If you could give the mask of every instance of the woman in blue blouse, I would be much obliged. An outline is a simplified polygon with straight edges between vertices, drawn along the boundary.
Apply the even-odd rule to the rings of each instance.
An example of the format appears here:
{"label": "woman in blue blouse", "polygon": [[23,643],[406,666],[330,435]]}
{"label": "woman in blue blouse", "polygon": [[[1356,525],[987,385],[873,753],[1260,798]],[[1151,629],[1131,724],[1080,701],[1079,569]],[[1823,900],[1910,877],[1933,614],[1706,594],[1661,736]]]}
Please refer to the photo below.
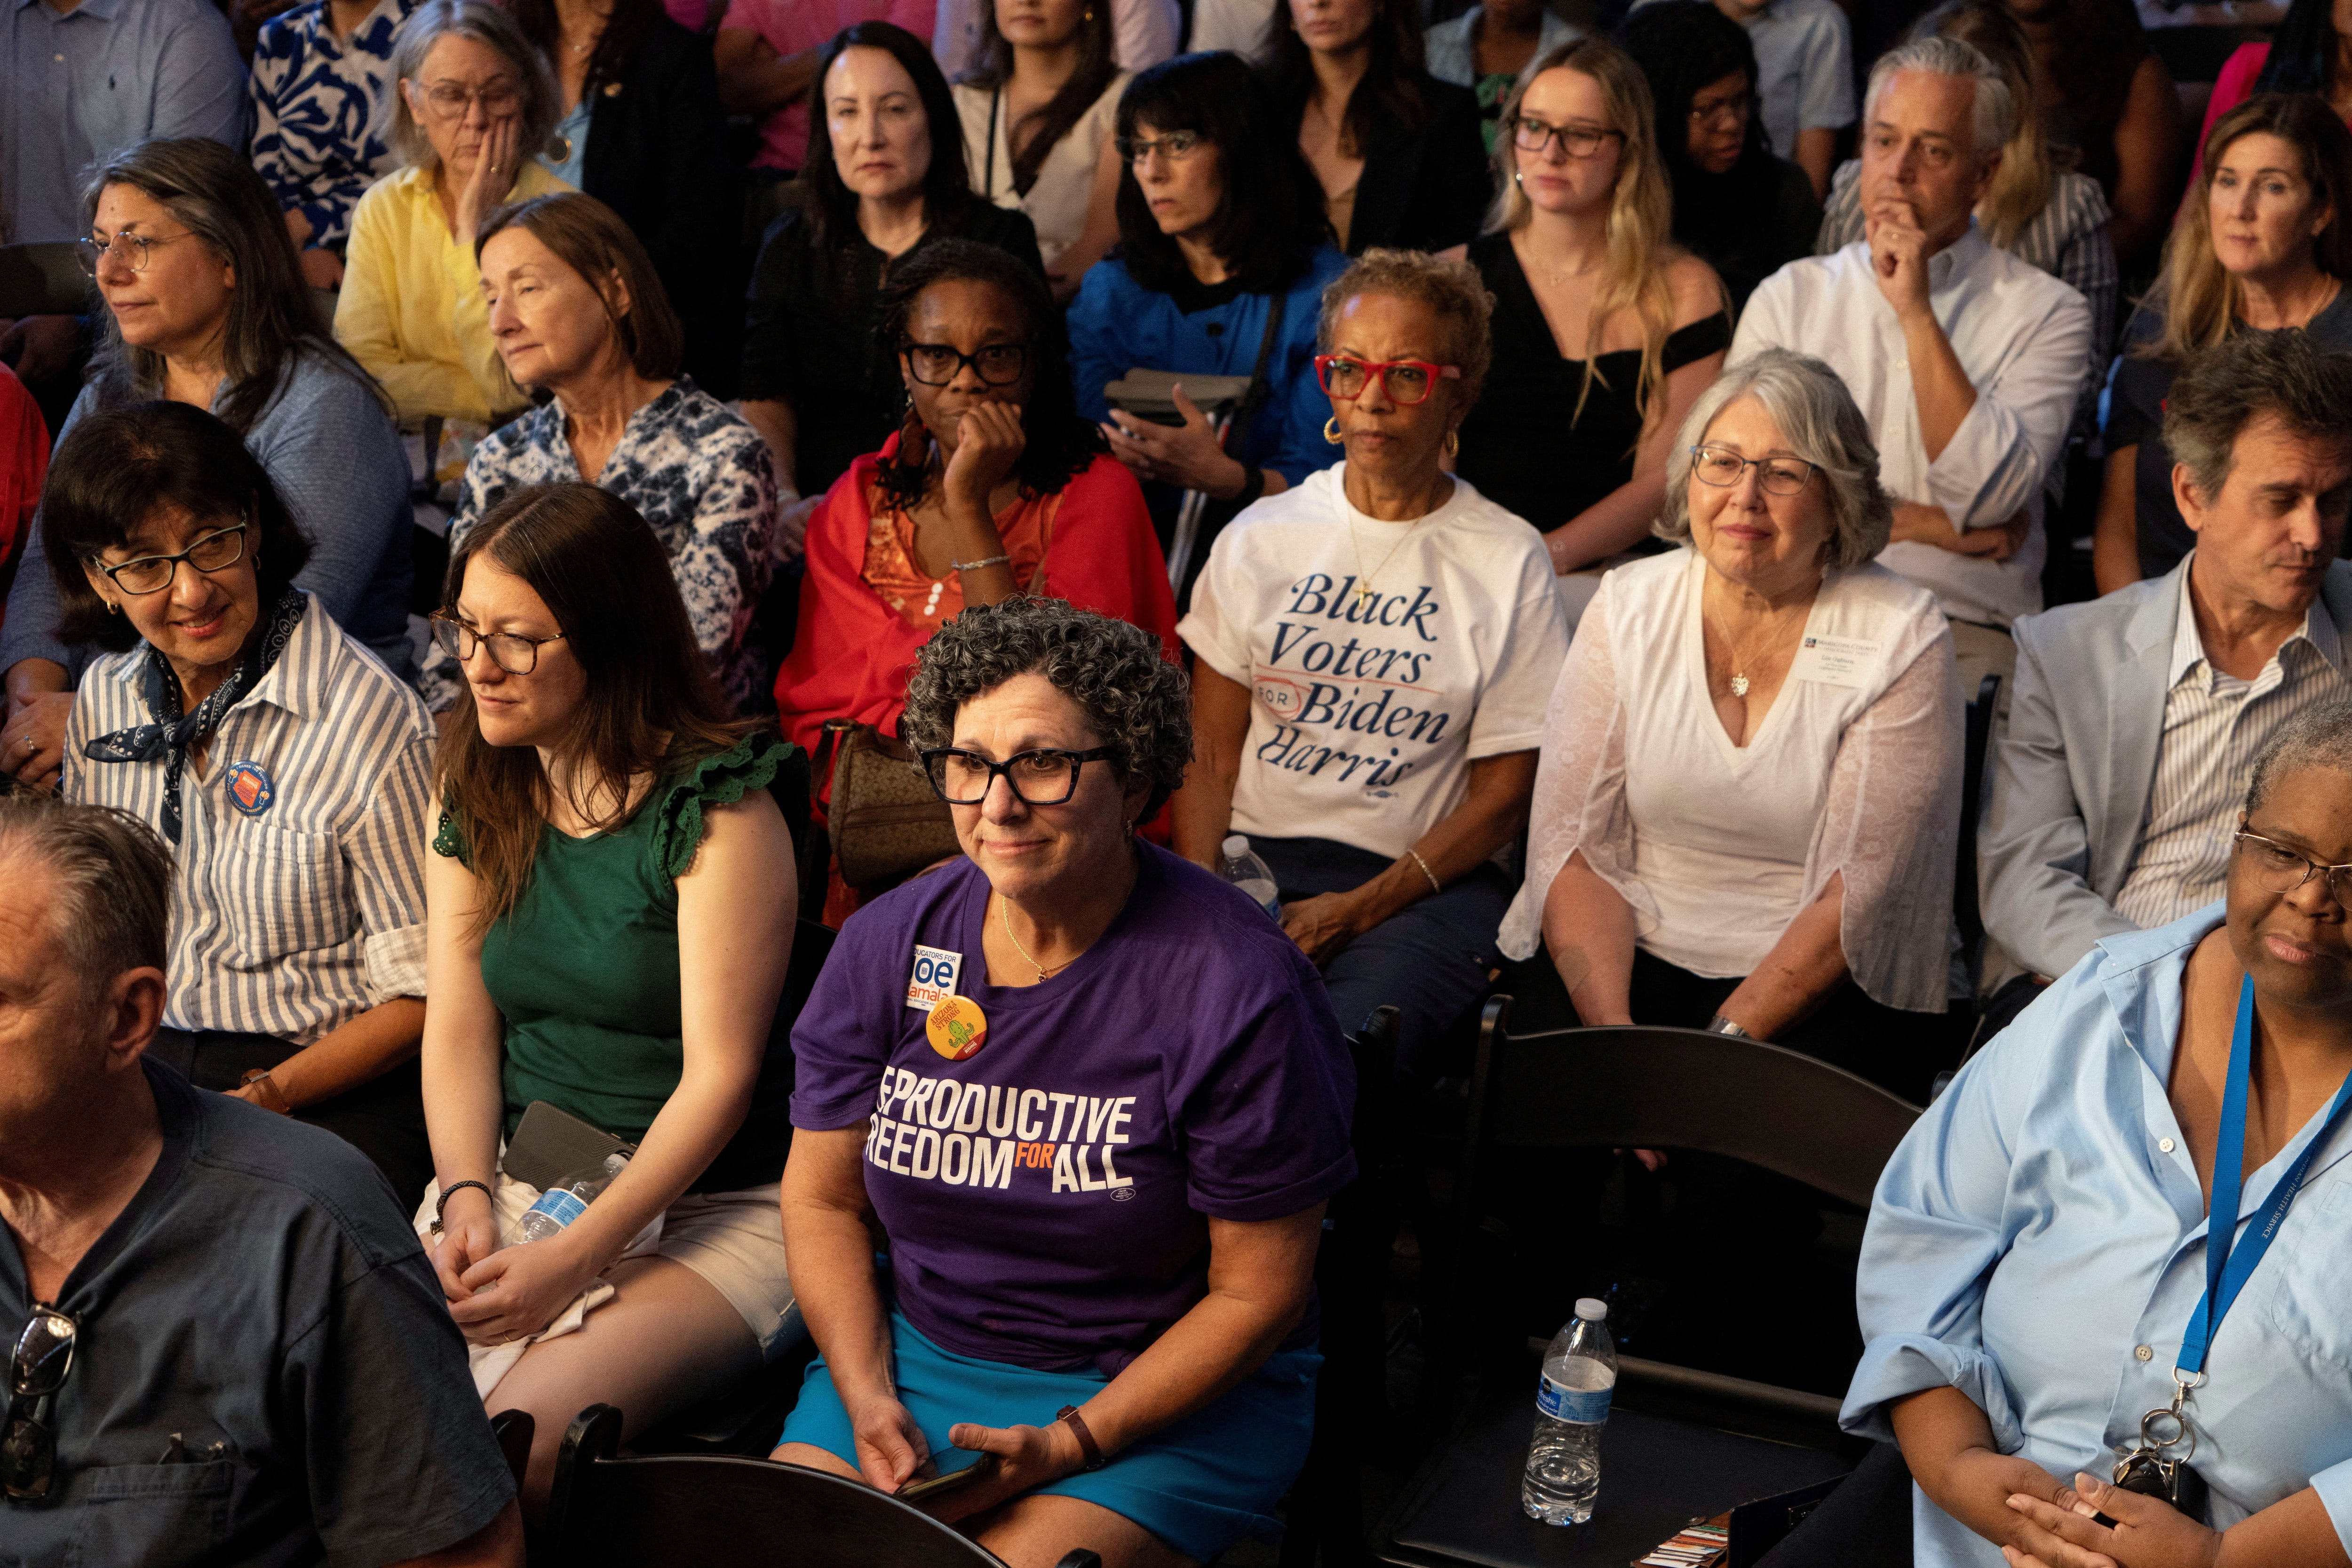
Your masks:
{"label": "woman in blue blouse", "polygon": [[[1121,248],[1089,270],[1068,316],[1074,380],[1080,414],[1102,422],[1114,453],[1143,480],[1166,545],[1180,490],[1199,490],[1221,503],[1217,521],[1334,462],[1341,453],[1320,434],[1330,411],[1313,368],[1321,289],[1347,267],[1324,219],[1322,189],[1297,146],[1296,123],[1285,127],[1266,87],[1240,58],[1223,52],[1185,55],[1136,76],[1119,103],[1117,137],[1126,169],[1117,195]],[[1185,423],[1168,427],[1109,408],[1103,388],[1134,368],[1247,377],[1259,363],[1272,311],[1283,312],[1265,361],[1265,390],[1244,429],[1232,433],[1223,446],[1189,398],[1179,399]],[[1179,602],[1205,557],[1213,526],[1194,544]]]}
{"label": "woman in blue blouse", "polygon": [[[1880,1183],[1861,1260],[1858,1298],[1866,1346],[1842,1417],[1851,1432],[1896,1439],[1915,1479],[1915,1560],[1923,1565],[2151,1568],[2173,1564],[2342,1564],[2352,1548],[2352,706],[2330,705],[2298,715],[2259,756],[2234,844],[2225,900],[2164,928],[2105,939],[1973,1061],[1905,1140]],[[2113,1486],[2118,1454],[2139,1447],[2145,1430],[2195,1475],[2179,1508]],[[2214,1195],[2241,1217],[2218,1296],[2210,1292],[2206,1215]]]}

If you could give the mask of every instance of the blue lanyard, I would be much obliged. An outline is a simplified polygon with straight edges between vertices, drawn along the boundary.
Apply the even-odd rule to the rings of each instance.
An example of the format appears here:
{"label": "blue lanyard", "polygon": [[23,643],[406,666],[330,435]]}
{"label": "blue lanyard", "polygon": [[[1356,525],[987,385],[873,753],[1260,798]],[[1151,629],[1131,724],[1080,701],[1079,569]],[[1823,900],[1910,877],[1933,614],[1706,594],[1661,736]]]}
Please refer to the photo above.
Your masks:
{"label": "blue lanyard", "polygon": [[2207,1289],[2185,1331],[2178,1370],[2201,1381],[2205,1358],[2220,1324],[2274,1238],[2315,1159],[2352,1103],[2352,1074],[2348,1074],[2330,1106],[2326,1121],[2275,1188],[2240,1243],[2235,1236],[2242,1187],[2242,1168],[2254,1016],[2254,994],[2250,976],[2242,984],[2216,1151],[2207,1237]]}

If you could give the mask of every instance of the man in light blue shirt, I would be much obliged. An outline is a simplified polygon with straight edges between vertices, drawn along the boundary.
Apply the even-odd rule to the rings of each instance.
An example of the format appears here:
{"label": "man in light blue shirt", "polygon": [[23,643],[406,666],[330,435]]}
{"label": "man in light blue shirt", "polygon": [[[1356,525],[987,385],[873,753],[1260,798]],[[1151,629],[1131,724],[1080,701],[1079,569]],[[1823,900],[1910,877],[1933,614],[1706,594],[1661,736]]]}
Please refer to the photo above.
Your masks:
{"label": "man in light blue shirt", "polygon": [[[2210,1490],[2206,1521],[2224,1533],[2224,1562],[2321,1562],[2352,1537],[2352,1117],[2330,1114],[2352,1066],[2352,943],[2346,938],[2352,858],[2352,705],[2330,704],[2291,720],[2258,759],[2223,900],[2163,928],[2105,937],[1968,1067],[1909,1133],[1881,1177],[1858,1269],[1858,1309],[1866,1346],[1841,1415],[1847,1431],[1900,1442],[1913,1474],[1914,1557],[1921,1568],[1995,1567],[2008,1544],[2051,1563],[2077,1562],[2050,1537],[2128,1563],[2193,1560],[2124,1550],[2107,1529],[2072,1510],[2079,1472],[2084,1504],[2130,1524],[2143,1548],[2160,1536],[2210,1549],[2211,1534],[2168,1508],[2108,1488],[2118,1451],[2137,1445],[2144,1413],[2167,1408],[2207,1284],[2207,1186],[2227,1129],[2222,1099],[2242,986],[2252,984],[2251,1111],[2242,1113],[2245,1175],[2234,1248],[2260,1260],[2215,1333],[2185,1414],[2198,1438],[2192,1468]],[[2282,1187],[2293,1194],[2266,1251],[2256,1242]]]}

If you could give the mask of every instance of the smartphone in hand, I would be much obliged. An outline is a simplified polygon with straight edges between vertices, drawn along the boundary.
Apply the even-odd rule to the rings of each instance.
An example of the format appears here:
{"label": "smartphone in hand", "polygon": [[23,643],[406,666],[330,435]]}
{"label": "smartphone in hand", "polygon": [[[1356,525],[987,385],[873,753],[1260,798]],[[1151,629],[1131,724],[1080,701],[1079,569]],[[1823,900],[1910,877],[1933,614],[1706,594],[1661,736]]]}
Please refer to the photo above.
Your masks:
{"label": "smartphone in hand", "polygon": [[992,1453],[982,1453],[974,1463],[951,1472],[917,1477],[903,1484],[894,1495],[901,1500],[919,1505],[961,1488],[992,1478],[1000,1468],[1000,1456]]}

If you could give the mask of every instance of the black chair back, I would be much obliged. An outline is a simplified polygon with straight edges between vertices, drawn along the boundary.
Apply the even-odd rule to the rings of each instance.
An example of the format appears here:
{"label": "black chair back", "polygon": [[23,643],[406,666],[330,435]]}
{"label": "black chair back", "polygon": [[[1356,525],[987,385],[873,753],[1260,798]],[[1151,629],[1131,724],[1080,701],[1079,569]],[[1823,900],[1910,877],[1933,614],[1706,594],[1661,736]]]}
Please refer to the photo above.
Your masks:
{"label": "black chair back", "polygon": [[528,1411],[510,1409],[491,1416],[491,1428],[504,1460],[518,1487],[522,1486],[535,1431],[535,1419]]}
{"label": "black chair back", "polygon": [[707,1456],[616,1457],[623,1414],[611,1405],[590,1406],[570,1426],[560,1451],[544,1534],[546,1568],[708,1568],[709,1563],[792,1564],[793,1568],[1004,1568],[1002,1560],[922,1511],[856,1480],[762,1459]]}

